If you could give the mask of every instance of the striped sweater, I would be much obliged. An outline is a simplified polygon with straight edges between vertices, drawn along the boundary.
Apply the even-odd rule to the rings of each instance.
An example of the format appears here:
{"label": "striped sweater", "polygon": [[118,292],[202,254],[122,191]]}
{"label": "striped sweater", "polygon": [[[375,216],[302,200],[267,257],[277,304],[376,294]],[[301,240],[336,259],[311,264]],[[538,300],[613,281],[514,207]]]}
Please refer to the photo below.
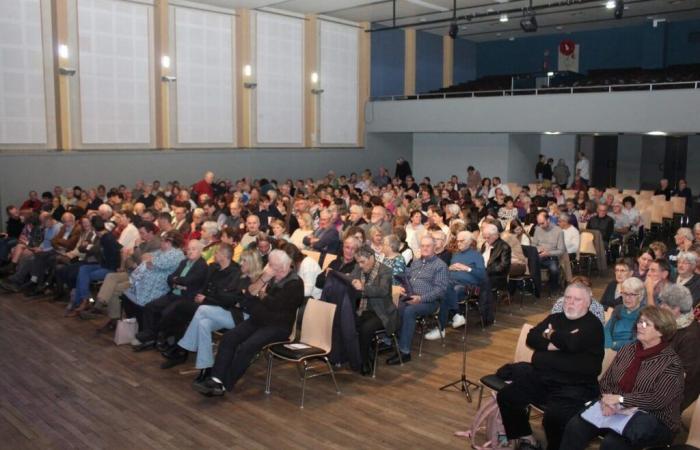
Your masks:
{"label": "striped sweater", "polygon": [[600,381],[601,393],[610,393],[624,396],[623,407],[636,407],[653,415],[675,433],[680,429],[680,406],[683,394],[684,384],[684,376],[683,369],[680,359],[671,346],[667,347],[658,354],[643,361],[637,376],[632,392],[626,393],[621,392],[619,382],[634,358],[636,342],[623,347],[617,354],[611,365]]}

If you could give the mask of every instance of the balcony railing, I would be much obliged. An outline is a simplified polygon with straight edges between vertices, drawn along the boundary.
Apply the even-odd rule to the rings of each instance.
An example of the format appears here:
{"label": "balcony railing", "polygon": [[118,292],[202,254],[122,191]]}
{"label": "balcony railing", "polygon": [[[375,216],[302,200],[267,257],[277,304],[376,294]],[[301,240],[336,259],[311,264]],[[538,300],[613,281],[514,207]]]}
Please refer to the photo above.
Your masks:
{"label": "balcony railing", "polygon": [[686,81],[684,82],[670,82],[635,84],[602,85],[594,86],[558,87],[547,87],[527,89],[513,89],[433,93],[410,95],[381,96],[371,98],[371,101],[427,100],[434,99],[465,98],[484,97],[503,97],[508,96],[531,95],[572,94],[598,92],[610,93],[615,92],[640,91],[655,91],[677,89],[700,89],[700,81]]}

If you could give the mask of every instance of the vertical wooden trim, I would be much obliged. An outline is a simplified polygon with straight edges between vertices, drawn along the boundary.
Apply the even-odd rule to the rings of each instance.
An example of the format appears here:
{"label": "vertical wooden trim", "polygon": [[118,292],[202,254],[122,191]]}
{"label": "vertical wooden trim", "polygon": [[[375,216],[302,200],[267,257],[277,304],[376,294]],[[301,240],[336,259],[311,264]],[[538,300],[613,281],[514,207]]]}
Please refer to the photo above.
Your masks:
{"label": "vertical wooden trim", "polygon": [[358,68],[359,72],[358,95],[358,132],[357,143],[359,147],[364,147],[365,143],[365,107],[370,98],[371,62],[371,33],[365,32],[365,30],[369,30],[372,25],[368,22],[362,22],[358,31],[359,35],[359,49]]}
{"label": "vertical wooden trim", "polygon": [[[303,84],[304,88],[304,132],[303,143],[304,147],[318,147],[320,144],[319,113],[319,96],[312,93],[312,89],[319,88],[322,83],[323,74],[320,73],[318,51],[318,46],[319,24],[316,15],[307,15],[305,23],[304,50],[304,69],[303,74],[304,80]],[[311,75],[314,71],[319,74],[319,81],[318,86],[313,84],[311,80]]]}
{"label": "vertical wooden trim", "polygon": [[404,82],[404,95],[415,95],[416,71],[416,29],[404,29],[405,37],[405,49]]}
{"label": "vertical wooden trim", "polygon": [[[247,148],[251,147],[251,118],[254,89],[250,89],[244,88],[244,83],[249,82],[255,82],[257,71],[254,62],[253,53],[251,43],[252,36],[251,29],[251,15],[248,9],[237,10],[237,14],[235,27],[236,61],[235,67],[237,72],[234,78],[236,85],[236,127],[237,147]],[[252,76],[246,77],[243,73],[243,69],[246,64],[252,66]]]}
{"label": "vertical wooden trim", "polygon": [[[170,53],[169,16],[169,0],[156,0],[154,7],[154,41],[155,55],[153,63],[155,66],[154,74],[155,78],[155,90],[156,114],[155,118],[156,136],[156,148],[161,149],[167,149],[171,147],[170,126],[170,113],[169,96],[170,83],[162,81],[162,76],[169,76],[174,75],[174,57]],[[170,68],[163,68],[161,61],[162,56],[169,56],[171,63]]]}
{"label": "vertical wooden trim", "polygon": [[448,87],[453,85],[454,63],[454,40],[449,36],[443,36],[443,68],[442,87]]}
{"label": "vertical wooden trim", "polygon": [[59,45],[69,45],[69,30],[68,7],[67,0],[52,0],[53,43],[52,50],[55,56],[54,59],[54,77],[56,89],[55,101],[56,119],[57,149],[63,151],[70,151],[72,147],[71,118],[70,85],[71,77],[59,74],[59,69],[63,64],[67,67],[71,66],[69,61],[74,60],[77,56],[78,49],[69,46],[69,57],[68,61],[64,61],[58,56],[57,51]]}

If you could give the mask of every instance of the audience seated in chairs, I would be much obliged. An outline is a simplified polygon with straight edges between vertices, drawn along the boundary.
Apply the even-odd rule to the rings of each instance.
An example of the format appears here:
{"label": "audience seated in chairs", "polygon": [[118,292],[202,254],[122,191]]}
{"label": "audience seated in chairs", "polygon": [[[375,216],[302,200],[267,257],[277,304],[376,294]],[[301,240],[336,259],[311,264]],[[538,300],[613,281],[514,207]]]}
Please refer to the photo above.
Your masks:
{"label": "audience seated in chairs", "polygon": [[700,324],[694,320],[692,308],[692,300],[689,290],[685,287],[678,284],[672,284],[662,290],[659,300],[660,308],[670,311],[675,320],[677,331],[670,340],[670,345],[680,357],[685,375],[684,391],[680,410],[684,410],[700,396]]}
{"label": "audience seated in chairs", "polygon": [[[486,223],[482,225],[482,235],[485,241],[481,247],[481,252],[486,268],[488,282],[488,286],[483,286],[489,290],[486,296],[482,295],[481,300],[479,304],[484,324],[488,325],[494,322],[494,311],[495,305],[491,293],[496,290],[505,291],[507,284],[507,280],[510,273],[511,257],[511,248],[500,236],[497,226],[491,223]],[[482,306],[483,299],[488,299],[488,304]]]}
{"label": "audience seated in chairs", "polygon": [[384,329],[389,336],[395,332],[398,324],[398,311],[392,300],[392,272],[389,267],[377,261],[373,250],[367,246],[363,246],[356,253],[355,258],[358,265],[350,276],[352,280],[353,287],[357,290],[359,299],[357,326],[362,364],[361,375],[368,375],[372,373],[373,362],[370,358],[370,345],[376,332]]}
{"label": "audience seated in chairs", "polygon": [[497,399],[508,440],[519,439],[521,450],[539,448],[532,434],[529,422],[528,405],[533,404],[544,410],[543,424],[549,450],[570,450],[568,446],[560,445],[564,429],[569,419],[579,412],[587,402],[598,396],[598,376],[601,370],[604,352],[604,340],[603,325],[588,311],[592,300],[590,287],[580,283],[572,283],[566,288],[564,312],[550,315],[531,330],[527,338],[527,345],[535,350],[531,362],[518,365],[517,370],[513,370],[510,378],[512,382],[499,391]]}
{"label": "audience seated in chairs", "polygon": [[[262,274],[263,266],[259,255],[253,250],[244,250],[240,259],[240,276],[234,284],[230,282],[224,286],[221,292],[217,291],[211,295],[205,294],[183,337],[178,342],[177,346],[183,350],[197,353],[195,367],[200,370],[197,381],[202,381],[211,375],[211,368],[214,363],[214,358],[212,344],[212,333],[219,330],[229,330],[248,319],[249,315],[243,312],[239,304],[243,291]],[[176,360],[178,352],[181,359],[183,354],[179,350],[173,354],[165,357]],[[220,250],[229,244],[222,244]]]}
{"label": "audience seated in chairs", "polygon": [[590,441],[602,434],[603,438],[600,446],[602,450],[642,449],[650,446],[671,444],[674,436],[680,429],[680,407],[683,391],[683,367],[680,359],[669,343],[676,330],[675,320],[669,312],[653,306],[646,306],[641,310],[637,328],[637,342],[626,345],[617,354],[611,365],[600,380],[601,400],[589,407],[602,409],[603,416],[615,415],[621,408],[638,408],[642,411],[635,413],[624,428],[622,435],[610,429],[601,429],[577,415],[573,416],[566,426],[561,444],[563,450],[584,450]]}
{"label": "audience seated in chairs", "polygon": [[640,312],[640,307],[646,304],[644,283],[636,278],[632,277],[624,280],[620,285],[620,296],[622,300],[621,304],[615,306],[609,319],[605,324],[605,347],[613,350],[618,351],[625,345],[636,341],[636,324],[639,318]]}
{"label": "audience seated in chairs", "polygon": [[465,316],[458,312],[458,303],[460,296],[464,296],[468,287],[479,288],[486,279],[486,270],[483,259],[475,247],[474,235],[468,231],[461,231],[456,236],[457,252],[453,254],[448,270],[448,283],[444,294],[440,299],[440,307],[438,319],[438,326],[425,335],[426,340],[437,340],[444,336],[446,327],[450,312],[455,311],[452,321],[452,328],[458,328],[466,324]]}
{"label": "audience seated in chairs", "polygon": [[416,319],[420,316],[434,314],[438,308],[440,299],[444,296],[448,285],[448,272],[447,267],[443,261],[435,255],[436,244],[433,237],[425,235],[420,242],[421,257],[413,262],[407,273],[407,277],[413,292],[406,292],[404,287],[401,288],[401,295],[406,297],[399,303],[399,313],[401,320],[401,325],[399,337],[399,350],[402,355],[396,354],[387,360],[387,364],[394,365],[411,361],[411,345],[416,324]]}
{"label": "audience seated in chairs", "polygon": [[[603,324],[605,323],[605,310],[602,304],[594,298],[591,298],[589,309],[592,314]],[[550,314],[562,313],[564,311],[565,301],[565,297],[561,296],[557,301],[555,301],[551,309]],[[591,289],[592,285],[590,279],[584,276],[574,276],[571,283],[579,283],[584,285]]]}
{"label": "audience seated in chairs", "polygon": [[[143,329],[143,309],[150,302],[167,294],[169,290],[168,279],[169,275],[174,272],[185,258],[181,247],[183,243],[183,236],[175,229],[162,234],[160,250],[142,256],[142,261],[130,275],[130,286],[121,297],[123,308],[127,318],[137,318],[139,329]],[[141,343],[135,340],[134,344],[138,345]]]}
{"label": "audience seated in chairs", "polygon": [[158,338],[165,337],[161,333],[164,329],[164,319],[173,314],[180,304],[194,302],[195,297],[202,289],[206,280],[208,270],[206,262],[202,257],[203,244],[198,240],[190,240],[187,246],[186,258],[180,262],[177,268],[168,276],[167,281],[170,288],[168,293],[146,304],[143,309],[142,318],[142,326],[135,339],[140,342],[133,346],[135,351],[141,351],[156,346]]}
{"label": "audience seated in chairs", "polygon": [[243,291],[243,295],[239,302],[244,311],[251,316],[224,334],[210,376],[195,380],[192,386],[198,392],[206,396],[222,396],[227,391],[231,391],[238,380],[242,377],[256,354],[262,350],[265,345],[287,339],[295,322],[297,311],[304,299],[304,289],[302,281],[292,268],[292,259],[283,250],[273,250],[261,277]]}
{"label": "audience seated in chairs", "polygon": [[[200,307],[204,305],[233,305],[237,300],[243,288],[248,285],[245,278],[242,282],[240,266],[232,261],[233,247],[227,244],[221,244],[217,249],[214,263],[207,268],[206,277],[201,289],[193,297],[176,302],[164,310],[158,326],[159,330],[167,336],[174,336],[176,342],[183,335]],[[186,349],[174,344],[162,353],[166,360],[161,366],[164,370],[186,362],[188,353]],[[155,305],[155,301],[149,305]],[[229,322],[224,325],[231,325]],[[190,245],[196,241],[191,241]]]}

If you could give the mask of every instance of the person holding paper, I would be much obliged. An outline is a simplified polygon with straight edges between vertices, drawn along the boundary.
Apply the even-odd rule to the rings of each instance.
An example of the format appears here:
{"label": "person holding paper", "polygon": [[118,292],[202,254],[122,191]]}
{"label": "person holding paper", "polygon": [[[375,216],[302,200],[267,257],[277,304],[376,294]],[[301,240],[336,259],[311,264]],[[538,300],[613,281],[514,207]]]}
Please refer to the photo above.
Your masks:
{"label": "person holding paper", "polygon": [[602,323],[589,311],[592,293],[589,287],[581,283],[572,283],[565,290],[564,312],[549,315],[528,333],[526,344],[534,350],[531,364],[519,364],[509,378],[512,382],[499,391],[497,399],[508,440],[519,440],[517,448],[521,450],[532,450],[541,448],[534,438],[529,422],[528,405],[533,404],[544,410],[543,425],[547,439],[547,450],[571,450],[560,442],[567,422],[582,409],[587,402],[597,397],[599,393],[597,377],[600,373],[604,353],[603,346],[604,340]]}
{"label": "person holding paper", "polygon": [[[600,381],[601,400],[590,407],[602,409],[602,415],[582,413],[587,417],[598,417],[597,425],[588,421],[579,415],[574,416],[566,426],[561,444],[563,450],[584,450],[590,441],[602,434],[601,450],[630,450],[641,449],[651,446],[663,446],[671,443],[676,432],[680,430],[680,407],[683,395],[684,379],[682,362],[669,343],[676,331],[676,321],[670,312],[654,306],[646,306],[641,311],[637,327],[637,342],[626,345],[620,350]],[[606,419],[615,414],[633,414],[620,432],[610,429]],[[629,408],[639,408],[636,413]]]}

